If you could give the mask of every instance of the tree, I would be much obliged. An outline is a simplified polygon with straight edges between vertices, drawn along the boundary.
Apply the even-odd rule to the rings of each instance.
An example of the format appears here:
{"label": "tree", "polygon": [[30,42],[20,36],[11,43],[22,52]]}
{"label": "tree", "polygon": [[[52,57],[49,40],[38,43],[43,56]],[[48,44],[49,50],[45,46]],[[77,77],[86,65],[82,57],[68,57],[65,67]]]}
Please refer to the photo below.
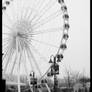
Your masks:
{"label": "tree", "polygon": [[80,72],[74,71],[71,70],[71,68],[67,69],[69,68],[65,68],[65,74],[64,79],[67,87],[69,88],[73,87],[74,84],[78,81],[80,76]]}
{"label": "tree", "polygon": [[90,82],[90,78],[87,77],[83,75],[83,77],[82,75],[79,79],[79,82],[83,84],[83,87],[85,87],[85,84],[88,82]]}
{"label": "tree", "polygon": [[72,86],[72,77],[71,70],[66,68],[65,70],[65,74],[64,78],[66,86],[69,88]]}

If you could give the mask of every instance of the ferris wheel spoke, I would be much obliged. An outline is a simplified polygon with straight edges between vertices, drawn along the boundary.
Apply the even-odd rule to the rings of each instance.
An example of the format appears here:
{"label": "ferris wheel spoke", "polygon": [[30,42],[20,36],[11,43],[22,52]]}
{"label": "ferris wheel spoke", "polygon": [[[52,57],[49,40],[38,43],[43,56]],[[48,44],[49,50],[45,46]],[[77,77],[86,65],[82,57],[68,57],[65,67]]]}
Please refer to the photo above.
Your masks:
{"label": "ferris wheel spoke", "polygon": [[[26,72],[29,83],[30,85],[30,77],[27,70],[28,70],[26,64],[26,59],[27,61],[26,56],[26,52],[24,48],[24,58],[23,62],[25,63],[23,63],[25,71]],[[34,70],[32,67],[31,68]],[[32,65],[31,64],[31,66],[32,66]]]}
{"label": "ferris wheel spoke", "polygon": [[38,8],[40,9],[44,3],[46,1],[42,0],[42,2],[40,3]]}
{"label": "ferris wheel spoke", "polygon": [[37,14],[36,14],[31,18],[30,23],[31,24],[34,19],[39,15]]}
{"label": "ferris wheel spoke", "polygon": [[61,10],[58,10],[58,11],[54,13],[48,17],[42,20],[41,21],[36,23],[32,25],[33,29],[36,29],[45,24],[56,18],[57,16],[61,15],[62,11],[61,13]]}
{"label": "ferris wheel spoke", "polygon": [[11,73],[10,73],[12,76],[15,66],[15,65],[17,61],[17,52],[14,59],[13,67],[12,65]]}
{"label": "ferris wheel spoke", "polygon": [[44,59],[42,60],[47,62],[48,60],[36,49],[34,45],[33,47],[32,43],[31,45],[34,51],[35,52],[39,55],[41,59]]}
{"label": "ferris wheel spoke", "polygon": [[36,61],[36,60],[29,47],[28,48],[28,52],[30,53],[31,57],[33,60],[35,64],[37,69],[39,72],[40,76],[42,76],[42,74]]}
{"label": "ferris wheel spoke", "polygon": [[3,50],[7,50],[5,49],[10,46],[11,43],[10,42],[11,39],[5,39],[3,40],[4,42],[3,41],[2,45]]}
{"label": "ferris wheel spoke", "polygon": [[[32,23],[38,16],[37,11],[36,14],[31,18],[30,23]],[[44,1],[44,0],[41,1],[43,1],[41,4],[41,5],[37,5],[39,4],[39,0],[38,2],[36,1],[37,4],[36,7],[38,6],[38,9],[42,6],[42,4]],[[29,15],[29,17],[30,17],[30,16]]]}
{"label": "ferris wheel spoke", "polygon": [[[26,31],[24,35],[29,36],[29,37],[32,36],[32,32],[29,31],[31,30],[27,31]],[[26,37],[25,36],[25,38],[26,38]]]}
{"label": "ferris wheel spoke", "polygon": [[[17,62],[17,51],[16,53],[13,65],[11,71],[10,75],[11,74],[13,74],[14,69],[15,65]],[[20,57],[19,62],[20,60],[19,64],[21,61],[21,54],[20,52]],[[19,43],[19,42],[18,41],[18,43]]]}
{"label": "ferris wheel spoke", "polygon": [[15,3],[12,3],[12,8],[11,9],[12,15],[12,19],[15,20],[16,18],[16,13],[15,10],[16,12],[15,7],[13,4]]}
{"label": "ferris wheel spoke", "polygon": [[2,42],[2,48],[4,48],[10,44],[10,42],[9,44],[10,39],[3,39],[4,42]]}
{"label": "ferris wheel spoke", "polygon": [[3,42],[4,40],[3,44],[4,43],[8,42],[9,43],[11,39],[9,37],[7,38],[3,38]]}
{"label": "ferris wheel spoke", "polygon": [[11,39],[7,38],[3,39],[4,42],[2,42],[2,47],[4,48],[11,43]]}
{"label": "ferris wheel spoke", "polygon": [[5,52],[2,59],[3,63],[4,61],[4,60],[7,56],[8,55],[11,48],[11,46],[9,45],[5,48]]}
{"label": "ferris wheel spoke", "polygon": [[32,17],[32,11],[33,11],[32,9],[27,17],[27,13],[28,15],[27,11],[24,15],[24,19],[25,18],[28,20],[30,20],[31,15]]}
{"label": "ferris wheel spoke", "polygon": [[53,32],[60,32],[64,29],[61,27],[57,27],[59,28],[53,28],[45,29],[37,31],[33,31],[30,35],[37,35],[46,33]]}
{"label": "ferris wheel spoke", "polygon": [[3,46],[2,50],[3,48],[2,52],[5,53],[6,53],[8,45],[4,44],[6,45],[3,44],[2,48]]}
{"label": "ferris wheel spoke", "polygon": [[47,10],[48,12],[49,8],[50,10],[51,8],[55,3],[56,2],[51,3],[51,0],[49,0],[49,1],[43,8],[40,14],[36,20],[34,22],[35,25],[36,21],[40,21],[40,20],[45,14]]}
{"label": "ferris wheel spoke", "polygon": [[41,30],[43,29],[36,31],[25,33],[30,37],[43,34],[47,34],[51,32],[59,32],[63,31],[62,27],[58,27],[60,28],[53,28],[45,29]]}
{"label": "ferris wheel spoke", "polygon": [[[29,19],[32,14],[32,12],[30,8],[30,13],[29,10],[29,9],[25,7],[26,8],[22,7],[25,5],[22,6],[21,15],[21,19],[20,17],[21,21],[23,19],[28,19],[29,21]],[[28,11],[29,12],[29,16],[28,13]],[[28,18],[27,16],[28,15]]]}
{"label": "ferris wheel spoke", "polygon": [[9,45],[7,44],[8,45],[4,44],[3,47],[3,53],[6,53],[8,49]]}
{"label": "ferris wheel spoke", "polygon": [[3,33],[3,35],[12,36],[12,34],[10,33]]}
{"label": "ferris wheel spoke", "polygon": [[10,24],[12,23],[13,25],[13,21],[10,17],[5,11],[4,14],[7,18]]}
{"label": "ferris wheel spoke", "polygon": [[[18,17],[18,13],[20,8],[20,3],[19,2],[21,2],[21,0],[16,0],[16,2],[15,1],[14,2],[12,2],[12,8],[11,8],[12,18],[13,18],[13,21],[18,21],[19,20],[18,18],[20,18]],[[15,5],[15,3],[17,4]],[[18,2],[18,1],[20,1]]]}
{"label": "ferris wheel spoke", "polygon": [[17,62],[19,62],[18,67],[20,72],[20,68],[22,56],[22,52],[20,51],[19,57],[19,61]]}
{"label": "ferris wheel spoke", "polygon": [[26,53],[24,48],[24,61],[23,59],[24,64],[23,64],[26,72],[27,74],[28,75],[26,63]]}
{"label": "ferris wheel spoke", "polygon": [[[30,9],[28,9],[29,7],[28,8],[25,8],[25,10],[24,9],[22,9],[22,11],[21,11],[22,13],[21,13],[21,19],[25,19],[28,20],[31,23],[31,21],[38,15],[34,15],[31,19],[30,21],[30,17],[31,17],[35,10],[31,8]],[[24,13],[24,16],[23,16],[23,13]],[[22,8],[24,8],[23,6]],[[24,5],[23,5],[24,6]]]}
{"label": "ferris wheel spoke", "polygon": [[21,41],[19,39],[18,42],[18,51],[21,52],[23,45],[21,45]]}
{"label": "ferris wheel spoke", "polygon": [[36,1],[35,5],[32,7],[36,6],[34,7],[37,7],[37,9],[40,9],[45,1],[43,0],[41,1],[43,2],[39,2],[39,1],[40,0]]}
{"label": "ferris wheel spoke", "polygon": [[[23,13],[24,13],[24,9],[23,9],[20,12],[21,15],[20,15],[20,20],[24,19]],[[18,14],[16,19],[18,20]],[[25,13],[25,14],[27,14]],[[22,7],[23,8],[23,7]],[[26,15],[25,16],[26,16]]]}
{"label": "ferris wheel spoke", "polygon": [[31,61],[32,61],[29,53],[27,47],[26,50],[27,56],[29,60],[29,62],[31,66],[32,71],[34,71],[34,69],[33,65]]}
{"label": "ferris wheel spoke", "polygon": [[7,25],[5,24],[2,25],[10,30],[8,31],[13,31],[13,29]]}
{"label": "ferris wheel spoke", "polygon": [[31,38],[31,40],[36,41],[38,43],[39,43],[49,46],[53,47],[58,48],[57,46],[44,42]]}
{"label": "ferris wheel spoke", "polygon": [[20,0],[16,0],[16,11],[17,15],[16,13],[16,19],[19,20],[20,18],[19,17],[21,16],[19,16],[21,5],[21,4]]}
{"label": "ferris wheel spoke", "polygon": [[11,47],[9,54],[9,55],[6,61],[7,61],[4,69],[4,74],[6,72],[8,65],[9,64],[11,59],[14,52],[12,48]]}

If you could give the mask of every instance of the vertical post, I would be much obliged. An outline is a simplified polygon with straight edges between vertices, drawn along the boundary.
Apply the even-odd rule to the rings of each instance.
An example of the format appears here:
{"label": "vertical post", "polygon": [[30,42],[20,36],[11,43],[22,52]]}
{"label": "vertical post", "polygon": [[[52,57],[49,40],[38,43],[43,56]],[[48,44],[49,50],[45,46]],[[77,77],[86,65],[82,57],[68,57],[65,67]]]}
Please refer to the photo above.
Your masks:
{"label": "vertical post", "polygon": [[21,91],[20,86],[20,64],[18,62],[18,92],[21,92],[20,89]]}
{"label": "vertical post", "polygon": [[55,70],[56,61],[56,57],[54,57],[54,92],[57,92],[57,78]]}
{"label": "vertical post", "polygon": [[17,75],[18,73],[17,77],[18,75],[18,92],[21,92],[20,87],[20,64],[18,52],[18,45],[17,41],[18,42],[16,37],[16,48],[18,60],[18,69],[17,67],[18,70]]}
{"label": "vertical post", "polygon": [[57,80],[57,77],[55,73],[54,78],[54,92],[57,92],[57,82],[56,84]]}

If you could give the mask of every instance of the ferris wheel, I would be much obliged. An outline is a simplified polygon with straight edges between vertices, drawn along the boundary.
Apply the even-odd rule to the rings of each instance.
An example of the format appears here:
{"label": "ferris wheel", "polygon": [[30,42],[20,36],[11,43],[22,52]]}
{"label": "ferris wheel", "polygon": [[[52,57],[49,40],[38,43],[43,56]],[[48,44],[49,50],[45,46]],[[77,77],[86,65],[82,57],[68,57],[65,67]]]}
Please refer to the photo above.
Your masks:
{"label": "ferris wheel", "polygon": [[3,26],[2,35],[2,54],[3,52],[2,61],[2,66],[4,79],[6,74],[7,75],[11,76],[14,75],[24,75],[28,76],[32,70],[40,79],[44,75],[50,66],[48,62],[51,56],[52,55],[56,55],[59,60],[61,60],[63,57],[63,53],[64,51],[67,47],[66,43],[68,38],[69,38],[68,32],[69,30],[69,17],[66,4],[65,4],[64,0],[3,0],[2,13],[3,18],[2,19],[2,28]]}

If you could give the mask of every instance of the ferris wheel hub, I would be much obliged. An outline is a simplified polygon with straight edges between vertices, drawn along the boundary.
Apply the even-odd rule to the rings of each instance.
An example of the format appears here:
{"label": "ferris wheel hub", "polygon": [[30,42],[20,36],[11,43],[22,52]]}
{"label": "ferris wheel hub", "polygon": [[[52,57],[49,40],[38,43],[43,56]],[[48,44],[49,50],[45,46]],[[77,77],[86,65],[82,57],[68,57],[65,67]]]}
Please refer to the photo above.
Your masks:
{"label": "ferris wheel hub", "polygon": [[19,20],[21,21],[16,21],[12,26],[12,30],[13,30],[11,34],[12,34],[13,39],[12,42],[13,47],[16,49],[15,45],[16,47],[16,40],[18,44],[19,51],[22,51],[25,46],[26,46],[28,41],[30,40],[32,36],[31,31],[32,33],[31,25],[28,21],[24,20]]}
{"label": "ferris wheel hub", "polygon": [[19,20],[21,21],[16,21],[18,22],[14,23],[13,28],[17,35],[18,36],[22,37],[20,36],[22,35],[19,35],[24,33],[25,34],[30,31],[31,31],[31,24],[27,21],[23,20]]}

